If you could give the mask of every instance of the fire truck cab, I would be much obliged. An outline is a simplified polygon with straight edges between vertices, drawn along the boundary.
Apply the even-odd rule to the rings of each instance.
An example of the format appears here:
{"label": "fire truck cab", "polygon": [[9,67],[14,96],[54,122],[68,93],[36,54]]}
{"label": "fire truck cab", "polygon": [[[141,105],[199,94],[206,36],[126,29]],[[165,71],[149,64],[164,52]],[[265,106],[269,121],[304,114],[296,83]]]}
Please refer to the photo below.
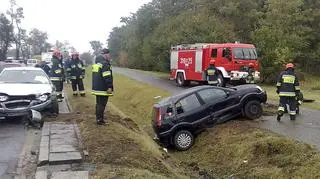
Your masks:
{"label": "fire truck cab", "polygon": [[171,47],[170,67],[171,69],[171,79],[176,81],[179,86],[185,86],[189,85],[191,81],[195,81],[206,84],[206,71],[209,65],[210,60],[215,60],[215,65],[218,70],[219,77],[218,78],[218,85],[223,87],[228,83],[254,83],[260,79],[259,64],[257,60],[258,58],[254,44],[243,44],[235,42],[237,43],[213,44],[215,43],[197,44],[184,44]]}

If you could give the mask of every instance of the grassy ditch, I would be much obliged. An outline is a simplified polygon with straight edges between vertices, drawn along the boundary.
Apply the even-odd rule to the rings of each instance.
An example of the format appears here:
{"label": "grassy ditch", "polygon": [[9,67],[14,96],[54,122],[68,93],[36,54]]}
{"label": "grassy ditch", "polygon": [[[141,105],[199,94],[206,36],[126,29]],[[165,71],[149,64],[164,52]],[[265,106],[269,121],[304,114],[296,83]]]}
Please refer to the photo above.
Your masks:
{"label": "grassy ditch", "polygon": [[[72,118],[78,122],[84,143],[89,152],[88,161],[99,165],[93,176],[104,178],[120,177],[127,178],[197,178],[201,177],[214,178],[226,178],[232,176],[238,178],[288,178],[292,177],[313,178],[320,177],[320,155],[316,150],[308,145],[259,129],[251,127],[247,121],[235,120],[208,130],[198,136],[194,147],[185,152],[170,151],[166,154],[152,140],[152,131],[150,123],[152,104],[158,101],[154,98],[158,96],[164,97],[170,94],[165,91],[130,79],[120,75],[115,75],[115,96],[109,101],[113,104],[108,107],[108,115],[111,122],[110,126],[95,126],[94,121],[94,98],[89,95],[85,98],[72,98],[69,86],[69,98],[74,110]],[[88,90],[91,85],[89,72],[85,81]],[[120,115],[115,111],[119,110],[126,115]]]}

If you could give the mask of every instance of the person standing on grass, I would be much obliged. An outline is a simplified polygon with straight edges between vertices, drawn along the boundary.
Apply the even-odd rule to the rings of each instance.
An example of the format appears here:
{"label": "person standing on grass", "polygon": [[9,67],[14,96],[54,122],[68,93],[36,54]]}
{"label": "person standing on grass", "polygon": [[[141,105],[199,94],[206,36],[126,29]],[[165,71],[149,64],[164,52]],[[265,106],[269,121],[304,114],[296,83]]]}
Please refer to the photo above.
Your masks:
{"label": "person standing on grass", "polygon": [[104,118],[104,113],[108,100],[109,97],[113,95],[113,79],[111,63],[110,62],[111,58],[109,54],[111,52],[107,49],[103,49],[100,55],[98,55],[95,59],[95,64],[92,65],[92,94],[96,96],[96,120],[98,125],[106,125],[108,122],[107,118]]}
{"label": "person standing on grass", "polygon": [[287,107],[288,104],[289,106],[289,112],[290,118],[291,120],[295,120],[297,105],[296,97],[298,96],[300,92],[300,88],[299,81],[295,72],[294,71],[294,64],[290,63],[289,62],[286,66],[286,70],[279,75],[277,82],[277,91],[276,91],[280,98],[278,111],[277,120],[280,121]]}
{"label": "person standing on grass", "polygon": [[72,58],[67,69],[68,69],[69,73],[69,76],[71,80],[72,84],[73,96],[78,96],[78,91],[79,89],[80,96],[84,97],[85,95],[85,91],[84,87],[83,80],[85,76],[85,70],[83,62],[79,59],[79,53],[75,52],[72,54]]}

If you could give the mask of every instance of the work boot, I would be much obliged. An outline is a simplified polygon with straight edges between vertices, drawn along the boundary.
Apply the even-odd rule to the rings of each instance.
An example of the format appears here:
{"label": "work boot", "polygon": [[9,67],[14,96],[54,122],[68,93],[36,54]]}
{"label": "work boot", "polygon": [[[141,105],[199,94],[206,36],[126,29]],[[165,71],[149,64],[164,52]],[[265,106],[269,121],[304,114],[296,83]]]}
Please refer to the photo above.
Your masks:
{"label": "work boot", "polygon": [[280,122],[282,116],[281,115],[277,115],[277,121]]}
{"label": "work boot", "polygon": [[76,96],[74,97],[78,96],[78,93],[73,93],[73,96]]}
{"label": "work boot", "polygon": [[280,121],[282,116],[283,116],[283,112],[281,111],[279,111],[277,117],[277,119],[278,123]]}
{"label": "work boot", "polygon": [[104,126],[109,124],[110,123],[103,121],[105,120],[98,120],[97,123],[99,125],[103,125]]}
{"label": "work boot", "polygon": [[296,116],[294,115],[290,115],[290,120],[294,121],[296,118]]}
{"label": "work boot", "polygon": [[85,93],[81,93],[80,95],[81,97],[85,97],[87,95]]}

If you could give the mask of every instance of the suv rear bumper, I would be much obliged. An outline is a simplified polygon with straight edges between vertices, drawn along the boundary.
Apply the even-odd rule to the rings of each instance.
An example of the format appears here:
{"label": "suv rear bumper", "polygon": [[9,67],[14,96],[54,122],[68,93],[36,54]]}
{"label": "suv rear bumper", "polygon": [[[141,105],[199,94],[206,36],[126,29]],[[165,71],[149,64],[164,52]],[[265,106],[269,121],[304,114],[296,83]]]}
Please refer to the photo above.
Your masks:
{"label": "suv rear bumper", "polygon": [[[37,111],[43,111],[47,109],[49,109],[53,106],[53,102],[52,99],[50,99],[43,103],[37,104],[36,105],[37,101],[31,101],[31,102],[27,107],[13,108],[8,108],[5,106],[6,102],[2,103],[0,103],[0,117],[16,117],[28,115],[28,114],[31,109]],[[25,100],[17,100],[14,102],[22,102]]]}

